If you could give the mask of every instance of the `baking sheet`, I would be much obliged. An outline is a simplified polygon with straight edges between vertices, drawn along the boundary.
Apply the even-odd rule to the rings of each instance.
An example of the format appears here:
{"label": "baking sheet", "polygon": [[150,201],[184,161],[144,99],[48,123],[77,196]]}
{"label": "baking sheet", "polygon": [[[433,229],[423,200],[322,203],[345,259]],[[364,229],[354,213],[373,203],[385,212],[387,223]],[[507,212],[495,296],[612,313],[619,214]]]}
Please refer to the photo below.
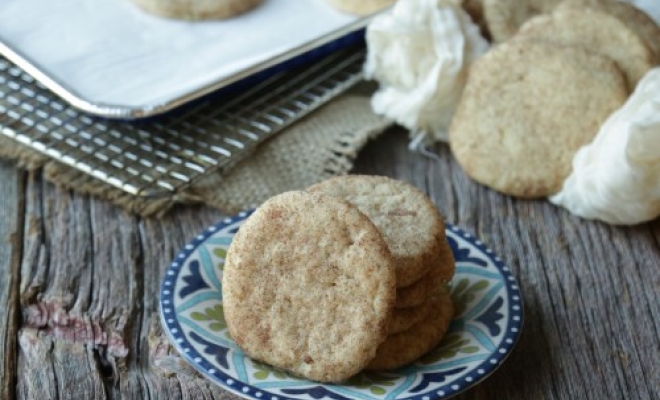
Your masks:
{"label": "baking sheet", "polygon": [[218,21],[190,22],[164,19],[144,13],[128,0],[0,0],[0,52],[76,107],[95,114],[113,117],[142,117],[165,111],[246,76],[344,35],[365,25],[367,20],[336,11],[323,0],[267,0],[258,8],[235,18]]}

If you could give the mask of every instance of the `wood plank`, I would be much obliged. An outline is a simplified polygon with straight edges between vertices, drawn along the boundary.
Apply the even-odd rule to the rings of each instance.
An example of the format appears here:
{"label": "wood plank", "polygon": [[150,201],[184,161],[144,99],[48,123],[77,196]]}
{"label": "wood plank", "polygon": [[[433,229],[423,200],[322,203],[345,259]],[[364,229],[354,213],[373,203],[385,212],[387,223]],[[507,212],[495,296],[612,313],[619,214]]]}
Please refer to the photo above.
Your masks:
{"label": "wood plank", "polygon": [[[223,214],[217,210],[201,207],[186,207],[159,220],[151,219],[143,221],[140,225],[140,235],[144,258],[144,306],[145,311],[141,324],[144,332],[148,332],[149,342],[143,344],[142,351],[151,368],[139,368],[140,376],[146,394],[145,398],[158,399],[233,399],[240,398],[226,392],[199,375],[180,358],[163,332],[158,315],[158,300],[161,281],[166,270],[178,251],[188,242],[204,229],[223,218]],[[129,390],[121,390],[121,399],[141,399]]]}
{"label": "wood plank", "polygon": [[26,399],[47,399],[68,398],[105,399],[104,369],[99,353],[120,354],[125,351],[121,341],[114,343],[121,330],[121,317],[114,321],[112,317],[127,299],[121,292],[107,299],[107,304],[101,305],[94,299],[108,287],[113,277],[109,268],[100,270],[95,265],[95,242],[92,230],[90,212],[91,206],[88,198],[59,190],[43,182],[39,175],[31,175],[27,185],[26,219],[28,227],[25,232],[24,253],[21,269],[23,280],[21,286],[21,298],[23,321],[19,340],[18,397]]}
{"label": "wood plank", "polygon": [[[126,368],[126,358],[129,354],[128,339],[134,335],[133,322],[139,313],[140,295],[140,252],[137,234],[137,220],[105,202],[91,199],[56,189],[37,178],[30,179],[27,213],[30,224],[25,240],[22,294],[24,325],[21,334],[21,358],[19,392],[21,398],[78,398],[101,399],[109,398],[109,392]],[[61,382],[78,382],[74,392]]]}
{"label": "wood plank", "polygon": [[[25,279],[21,287],[24,323],[20,335],[20,352],[18,394],[21,399],[161,399],[233,398],[198,375],[184,364],[172,374],[171,366],[181,362],[163,335],[157,319],[159,286],[165,270],[177,251],[201,230],[222,217],[217,210],[188,208],[160,220],[141,221],[106,202],[54,188],[37,176],[32,176],[28,183],[28,197],[26,214],[29,225],[26,233],[22,272]],[[150,354],[150,343],[159,345]],[[149,341],[151,330],[157,339]]]}
{"label": "wood plank", "polygon": [[57,340],[50,334],[33,329],[23,329],[20,333],[20,349],[18,391],[18,398],[31,399],[103,399],[107,398],[103,381],[97,365],[97,349],[79,342],[66,340]]}
{"label": "wood plank", "polygon": [[17,170],[15,166],[5,161],[0,161],[0,225],[0,398],[10,400],[15,398],[16,361],[16,341],[19,318],[18,320],[19,307],[18,294],[20,258],[21,248],[20,242],[24,202],[23,187],[23,174]]}

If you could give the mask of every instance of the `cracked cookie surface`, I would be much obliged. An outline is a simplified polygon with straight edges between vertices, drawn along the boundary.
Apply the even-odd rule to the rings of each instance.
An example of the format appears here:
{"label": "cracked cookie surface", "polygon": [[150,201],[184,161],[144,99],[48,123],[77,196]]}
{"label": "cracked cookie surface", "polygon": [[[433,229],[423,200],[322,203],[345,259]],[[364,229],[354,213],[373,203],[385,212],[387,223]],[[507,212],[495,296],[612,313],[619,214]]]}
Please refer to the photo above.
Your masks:
{"label": "cracked cookie surface", "polygon": [[443,218],[431,200],[420,190],[404,182],[383,176],[349,175],[332,178],[312,186],[306,190],[312,193],[319,193],[341,198],[355,206],[368,217],[378,227],[384,238],[393,257],[396,273],[397,287],[405,287],[415,282],[435,267],[440,268],[444,281],[449,281],[454,275],[454,264],[437,265],[442,261],[442,252],[446,250],[446,242],[444,222]]}
{"label": "cracked cookie surface", "polygon": [[410,364],[439,344],[448,329],[454,313],[453,303],[449,291],[441,286],[430,300],[432,307],[426,318],[415,324],[406,330],[389,336],[379,348],[376,356],[367,367],[367,370],[392,370]]}
{"label": "cracked cookie surface", "polygon": [[386,338],[388,323],[394,306],[396,293],[394,265],[386,244],[375,225],[355,207],[338,198],[303,192],[288,192],[269,199],[252,214],[236,234],[227,252],[222,281],[225,318],[232,338],[251,357],[315,381],[338,382],[360,372],[375,355],[377,348]]}
{"label": "cracked cookie surface", "polygon": [[498,45],[474,63],[462,97],[449,130],[451,150],[459,164],[471,178],[497,191],[524,198],[544,197],[558,192],[564,180],[571,172],[573,155],[596,136],[603,121],[626,101],[628,94],[625,77],[612,60],[573,46],[563,46],[520,38]]}
{"label": "cracked cookie surface", "polygon": [[526,22],[520,29],[514,40],[520,38],[545,41],[562,46],[575,46],[606,57],[614,61],[626,76],[629,92],[633,90],[639,80],[653,66],[653,54],[642,38],[619,19],[605,12],[590,8],[558,8],[553,13],[536,17]]}

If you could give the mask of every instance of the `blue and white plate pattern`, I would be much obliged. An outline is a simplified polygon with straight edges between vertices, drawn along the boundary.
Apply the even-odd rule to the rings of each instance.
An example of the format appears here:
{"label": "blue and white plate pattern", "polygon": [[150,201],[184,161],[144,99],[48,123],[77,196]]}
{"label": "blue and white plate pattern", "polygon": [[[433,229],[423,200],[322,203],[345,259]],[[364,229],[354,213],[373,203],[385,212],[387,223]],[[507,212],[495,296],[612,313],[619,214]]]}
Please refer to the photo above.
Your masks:
{"label": "blue and white plate pattern", "polygon": [[246,398],[275,400],[284,399],[403,399],[418,400],[445,399],[465,390],[484,379],[502,363],[517,341],[523,322],[522,301],[518,286],[510,271],[493,252],[472,236],[451,225],[446,226],[447,237],[456,260],[456,273],[451,287],[456,313],[447,334],[439,346],[414,364],[392,372],[362,373],[342,384],[323,384],[294,377],[285,372],[254,361],[247,357],[229,336],[223,314],[221,286],[224,257],[234,235],[250,213],[245,211],[232,218],[225,219],[201,233],[178,254],[166,273],[161,290],[161,315],[164,328],[180,354],[195,368],[215,383],[230,391]]}

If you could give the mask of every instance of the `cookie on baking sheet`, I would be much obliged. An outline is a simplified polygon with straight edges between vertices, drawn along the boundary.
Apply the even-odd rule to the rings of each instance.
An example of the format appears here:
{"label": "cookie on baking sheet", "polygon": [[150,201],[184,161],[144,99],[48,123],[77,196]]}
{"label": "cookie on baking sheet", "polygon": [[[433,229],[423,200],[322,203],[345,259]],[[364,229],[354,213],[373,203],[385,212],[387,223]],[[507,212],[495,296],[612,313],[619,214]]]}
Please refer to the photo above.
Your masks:
{"label": "cookie on baking sheet", "polygon": [[445,242],[442,246],[441,256],[437,265],[439,268],[433,268],[427,274],[410,285],[405,287],[397,288],[397,293],[396,308],[406,308],[419,306],[424,303],[438,286],[450,281],[453,277],[455,266],[454,258],[449,244]]}
{"label": "cookie on baking sheet", "polygon": [[402,332],[391,335],[380,345],[376,356],[366,368],[368,370],[392,370],[409,364],[415,361],[438,345],[448,328],[453,317],[453,304],[448,290],[443,286],[431,300],[433,306],[431,311],[425,319]]}
{"label": "cookie on baking sheet", "polygon": [[351,175],[332,178],[314,185],[306,190],[312,193],[320,193],[344,199],[368,216],[380,230],[387,243],[395,264],[397,287],[408,286],[426,274],[434,267],[442,268],[446,276],[453,276],[453,265],[438,265],[444,243],[446,243],[444,220],[431,200],[420,190],[405,182],[382,176]]}
{"label": "cookie on baking sheet", "polygon": [[537,15],[544,14],[552,11],[561,0],[483,0],[483,12],[485,21],[492,38],[495,43],[504,42],[514,35],[523,24],[529,19]]}
{"label": "cookie on baking sheet", "polygon": [[269,199],[250,216],[235,236],[227,252],[222,281],[224,311],[230,335],[248,356],[316,381],[339,382],[361,371],[375,355],[378,346],[385,340],[396,294],[394,265],[386,244],[375,225],[355,207],[338,198],[304,192],[288,192]]}
{"label": "cookie on baking sheet", "polygon": [[394,4],[396,0],[327,0],[332,6],[341,11],[348,13],[359,15],[368,15],[384,9]]}
{"label": "cookie on baking sheet", "polygon": [[626,80],[619,68],[610,59],[574,46],[561,46],[545,42],[517,39],[496,46],[474,63],[449,131],[451,149],[456,159],[471,178],[496,190],[515,196],[528,198],[545,197],[559,191],[564,180],[570,174],[572,158],[576,151],[595,137],[603,121],[627,100]]}
{"label": "cookie on baking sheet", "polygon": [[565,0],[557,6],[557,10],[564,9],[578,9],[591,8],[605,12],[619,19],[642,39],[652,52],[654,64],[660,63],[660,26],[649,16],[643,11],[628,2],[613,0]]}
{"label": "cookie on baking sheet", "polygon": [[631,92],[639,80],[653,66],[653,57],[650,50],[639,36],[616,17],[604,12],[594,9],[573,9],[561,8],[550,14],[536,17],[526,22],[520,29],[515,38],[522,37],[527,39],[548,41],[555,44],[566,46],[577,46],[610,58],[615,61],[627,77],[628,85]]}
{"label": "cookie on baking sheet", "polygon": [[138,6],[145,11],[166,18],[189,20],[224,19],[232,17],[243,13],[254,8],[263,2],[261,0],[131,0]]}

